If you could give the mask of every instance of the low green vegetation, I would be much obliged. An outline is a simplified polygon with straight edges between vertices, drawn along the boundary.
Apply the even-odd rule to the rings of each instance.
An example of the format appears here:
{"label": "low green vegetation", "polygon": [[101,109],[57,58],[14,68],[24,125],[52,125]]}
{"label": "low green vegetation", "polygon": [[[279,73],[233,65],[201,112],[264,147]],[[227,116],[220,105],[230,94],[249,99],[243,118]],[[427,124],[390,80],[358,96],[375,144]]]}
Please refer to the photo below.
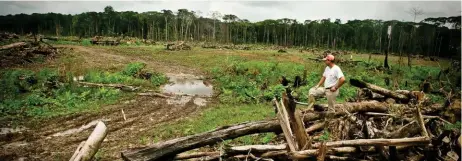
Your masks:
{"label": "low green vegetation", "polygon": [[[322,71],[325,66],[321,63],[315,63],[309,62],[305,65],[297,63],[271,61],[247,60],[236,57],[227,60],[223,65],[211,69],[211,74],[218,86],[217,89],[221,91],[219,98],[221,102],[234,104],[239,103],[255,103],[268,101],[279,94],[284,90],[280,83],[281,76],[285,76],[289,81],[293,82],[296,75],[302,77],[305,70],[307,71],[306,81],[306,85],[296,89],[294,94],[301,101],[306,101],[309,89],[317,84],[321,76]],[[419,90],[420,83],[429,76],[436,77],[440,71],[438,67],[420,66],[414,66],[412,70],[406,67],[393,66],[390,71],[376,69],[380,64],[372,62],[370,63],[360,63],[354,66],[340,64],[347,79],[337,99],[338,102],[343,102],[356,95],[357,88],[349,85],[348,80],[354,78],[378,85],[386,88],[395,90],[399,89],[412,90]],[[440,88],[438,84],[434,83],[434,89]],[[434,97],[439,100],[438,96],[430,96]],[[389,80],[387,86],[386,79]]]}
{"label": "low green vegetation", "polygon": [[134,62],[136,63],[131,63],[126,66],[122,71],[113,73],[109,72],[93,71],[88,72],[85,76],[85,80],[90,82],[99,83],[118,83],[128,85],[133,85],[151,87],[156,87],[167,82],[168,80],[166,76],[160,73],[153,72],[149,72],[142,70],[145,68],[146,64],[138,62]]}
{"label": "low green vegetation", "polygon": [[[180,121],[162,124],[155,128],[155,131],[150,132],[152,139],[154,142],[162,140],[185,136],[208,131],[223,126],[240,123],[248,121],[256,121],[274,118],[274,111],[271,105],[266,103],[261,104],[256,104],[244,105],[246,104],[236,105],[222,104],[216,105],[203,111],[199,114],[186,119],[178,120]],[[250,141],[254,143],[268,143],[274,136],[274,134],[258,134],[260,135],[242,137],[236,140],[238,142],[243,142]]]}
{"label": "low green vegetation", "polygon": [[[12,69],[1,72],[0,87],[0,115],[16,117],[24,116],[43,117],[55,116],[88,110],[93,110],[98,108],[100,104],[109,104],[115,102],[119,98],[124,95],[120,90],[111,88],[88,88],[80,86],[74,81],[75,77],[71,73],[65,74],[59,74],[57,69],[51,69],[47,68],[36,72],[30,70]],[[88,82],[99,83],[119,83],[131,85],[137,85],[145,87],[157,87],[162,84],[167,82],[167,78],[163,75],[158,73],[151,74],[143,79],[139,77],[140,73],[148,73],[141,70],[146,66],[141,63],[133,63],[127,65],[123,71],[113,73],[107,72],[93,71],[89,72],[84,76],[84,80]]]}

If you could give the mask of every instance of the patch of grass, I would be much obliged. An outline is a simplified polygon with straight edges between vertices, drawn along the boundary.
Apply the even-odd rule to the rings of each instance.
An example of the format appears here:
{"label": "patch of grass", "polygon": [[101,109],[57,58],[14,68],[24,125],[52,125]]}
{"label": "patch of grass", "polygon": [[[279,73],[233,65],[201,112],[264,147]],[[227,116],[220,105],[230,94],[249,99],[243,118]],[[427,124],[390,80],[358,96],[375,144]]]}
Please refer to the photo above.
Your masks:
{"label": "patch of grass", "polygon": [[122,74],[129,76],[135,76],[139,73],[140,73],[143,68],[145,68],[146,64],[144,63],[138,62],[134,62],[136,63],[131,63],[127,65],[125,65],[127,66],[123,69]]}
{"label": "patch of grass", "polygon": [[90,39],[83,39],[80,44],[84,46],[88,46],[92,45]]}
{"label": "patch of grass", "polygon": [[167,77],[163,74],[155,72],[153,73],[149,73],[150,77],[142,79],[140,78],[142,74],[147,74],[146,72],[142,71],[146,65],[146,64],[140,62],[131,63],[126,65],[124,69],[120,72],[111,73],[111,72],[92,71],[88,72],[85,76],[85,81],[97,83],[118,83],[128,85],[132,85],[150,87],[157,87],[163,84],[168,82]]}
{"label": "patch of grass", "polygon": [[[0,78],[0,115],[5,116],[21,116],[46,117],[57,116],[77,112],[88,110],[93,110],[90,108],[96,108],[102,104],[109,104],[114,102],[124,94],[117,89],[109,88],[89,88],[78,86],[73,80],[73,75],[69,73],[62,75],[59,74],[57,69],[50,69],[46,68],[35,72],[31,70],[14,69],[3,71]],[[97,71],[91,71],[84,75],[85,81],[97,83],[118,83],[156,88],[167,81],[166,77],[162,74],[157,73],[153,74],[149,79],[142,79],[134,77],[132,73],[137,73],[141,70],[140,63],[128,64],[124,71],[114,73]]]}
{"label": "patch of grass", "polygon": [[79,42],[70,41],[64,40],[60,40],[56,41],[47,41],[51,43],[49,44],[64,45],[79,45]]}
{"label": "patch of grass", "polygon": [[[160,125],[150,132],[152,138],[154,138],[150,140],[159,141],[179,137],[185,136],[208,131],[215,129],[221,126],[230,125],[243,122],[250,121],[264,120],[270,118],[274,118],[274,112],[270,104],[262,104],[248,105],[244,104],[238,105],[229,105],[219,104],[205,110],[200,114],[187,119],[180,120],[176,122],[167,123]],[[269,134],[261,134],[259,135],[242,137],[237,139],[238,142],[248,142],[259,143],[268,142],[276,136]]]}

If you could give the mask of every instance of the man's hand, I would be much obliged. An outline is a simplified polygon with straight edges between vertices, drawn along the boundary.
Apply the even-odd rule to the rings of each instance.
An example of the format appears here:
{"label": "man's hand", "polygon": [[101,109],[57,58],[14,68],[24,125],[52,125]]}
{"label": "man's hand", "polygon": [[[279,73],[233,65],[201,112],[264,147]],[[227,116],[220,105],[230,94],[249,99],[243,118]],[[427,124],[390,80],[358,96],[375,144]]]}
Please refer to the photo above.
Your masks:
{"label": "man's hand", "polygon": [[332,92],[334,92],[338,89],[334,86],[330,88],[331,93]]}
{"label": "man's hand", "polygon": [[320,87],[321,86],[317,85],[313,87],[316,89]]}

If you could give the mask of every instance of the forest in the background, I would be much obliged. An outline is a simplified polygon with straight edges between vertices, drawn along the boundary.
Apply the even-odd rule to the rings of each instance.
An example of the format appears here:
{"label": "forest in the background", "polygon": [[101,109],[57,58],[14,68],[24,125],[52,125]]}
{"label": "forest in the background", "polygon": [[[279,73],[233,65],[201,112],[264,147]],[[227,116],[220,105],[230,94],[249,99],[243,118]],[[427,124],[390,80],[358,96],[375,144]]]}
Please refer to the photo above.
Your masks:
{"label": "forest in the background", "polygon": [[[262,44],[288,46],[320,47],[336,49],[343,49],[372,52],[381,52],[388,50],[393,53],[446,57],[460,57],[461,32],[460,28],[462,16],[430,18],[426,18],[420,22],[406,22],[394,20],[387,21],[370,19],[362,20],[350,20],[342,23],[340,19],[333,20],[329,19],[298,21],[294,19],[286,18],[273,20],[269,19],[257,22],[251,22],[246,19],[230,14],[223,14],[216,12],[204,14],[199,11],[192,11],[185,9],[180,9],[176,12],[171,10],[153,11],[140,13],[129,11],[117,12],[110,6],[106,6],[103,12],[87,12],[75,15],[54,13],[38,14],[23,14],[0,16],[0,30],[24,34],[39,34],[61,36],[93,37],[97,35],[119,37],[124,36],[135,37],[157,41],[201,41],[240,44]],[[387,33],[390,25],[392,29],[390,40]]]}

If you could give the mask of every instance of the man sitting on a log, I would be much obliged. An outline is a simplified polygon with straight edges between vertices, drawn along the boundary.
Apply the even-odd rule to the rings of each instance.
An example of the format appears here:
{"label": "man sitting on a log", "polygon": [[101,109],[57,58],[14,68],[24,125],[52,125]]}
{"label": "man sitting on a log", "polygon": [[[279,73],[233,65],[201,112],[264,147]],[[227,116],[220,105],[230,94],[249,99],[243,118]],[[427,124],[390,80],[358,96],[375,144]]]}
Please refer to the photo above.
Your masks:
{"label": "man sitting on a log", "polygon": [[[314,106],[315,101],[315,97],[319,97],[326,96],[328,101],[328,106],[329,110],[331,110],[335,111],[334,108],[336,97],[339,93],[339,89],[343,84],[345,80],[344,74],[343,74],[342,70],[338,66],[334,64],[334,59],[335,59],[333,55],[330,54],[321,60],[325,60],[324,61],[327,66],[324,71],[322,77],[317,85],[309,90],[309,94],[308,98],[311,108],[313,104]],[[324,84],[324,87],[321,87],[322,84]]]}

